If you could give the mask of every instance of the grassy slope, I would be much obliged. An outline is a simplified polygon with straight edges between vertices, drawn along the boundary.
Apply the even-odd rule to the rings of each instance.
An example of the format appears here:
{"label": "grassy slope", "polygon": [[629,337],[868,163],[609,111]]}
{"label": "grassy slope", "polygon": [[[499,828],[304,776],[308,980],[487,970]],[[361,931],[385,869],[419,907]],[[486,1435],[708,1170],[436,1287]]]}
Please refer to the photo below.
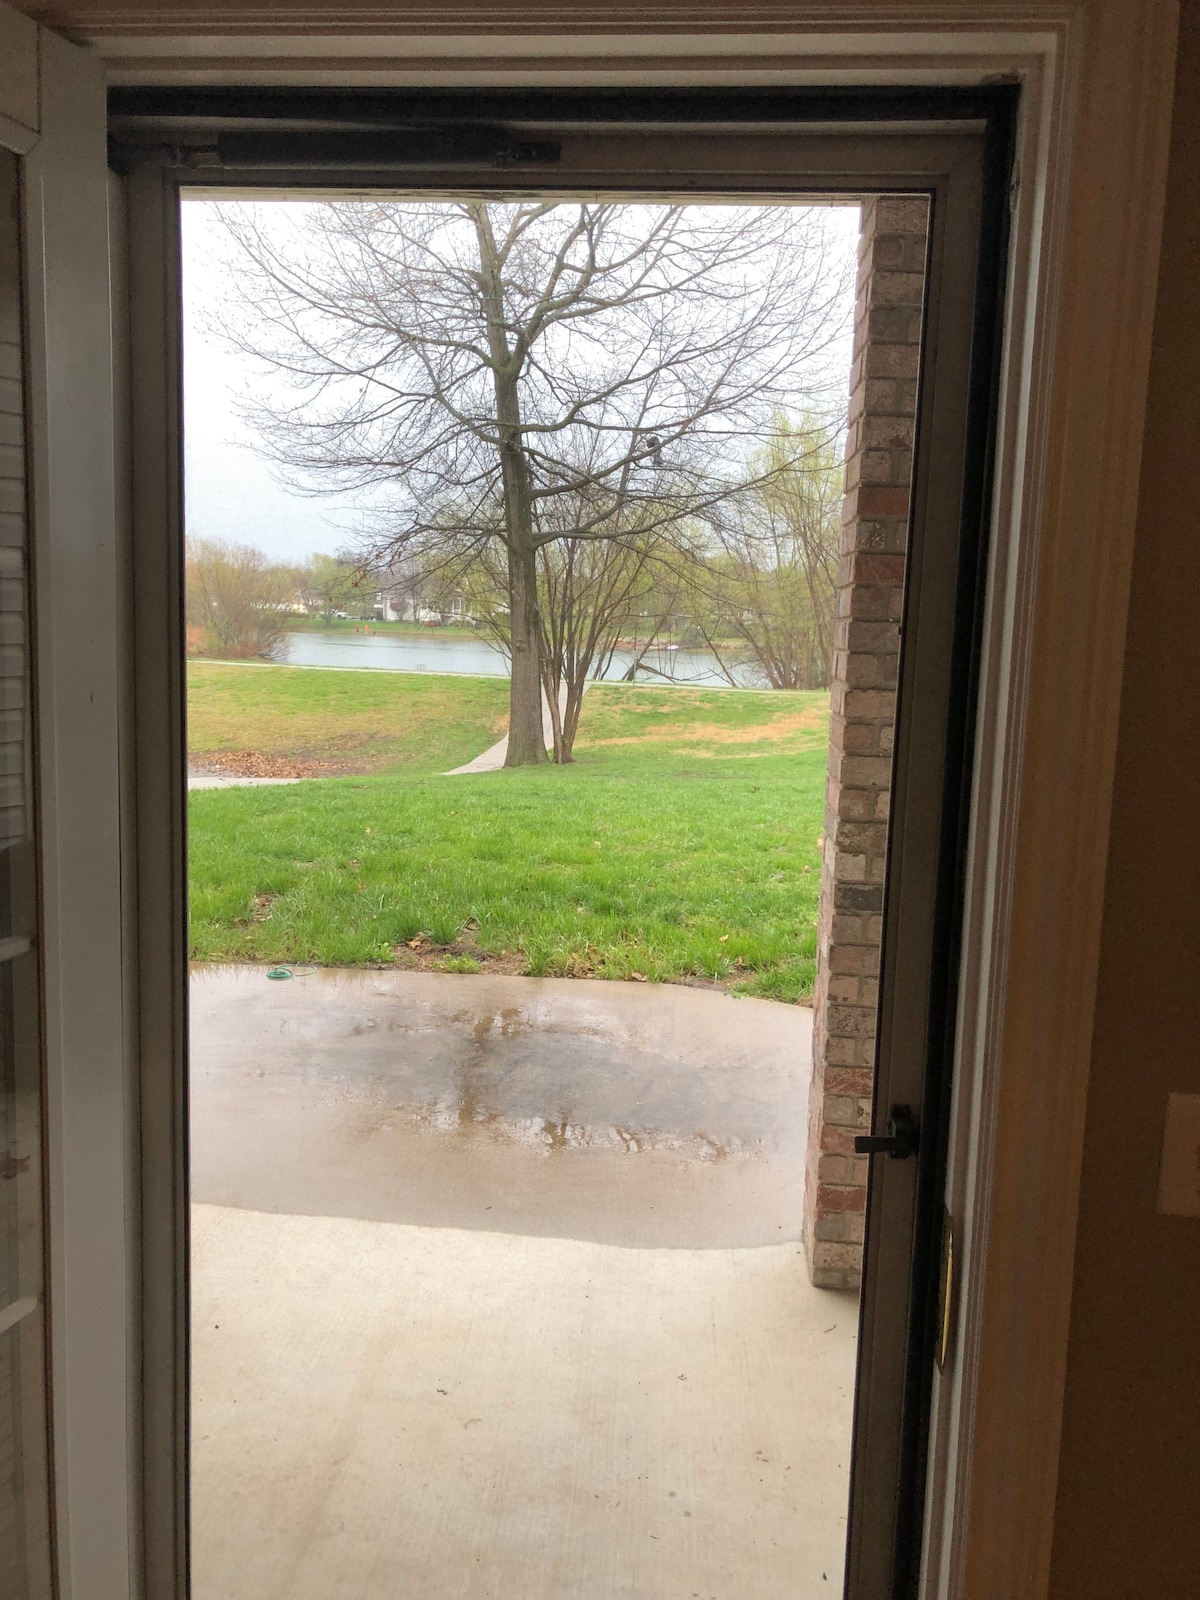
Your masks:
{"label": "grassy slope", "polygon": [[193,756],[233,750],[253,750],[267,755],[341,762],[377,771],[403,766],[439,771],[464,763],[503,735],[507,722],[508,683],[502,679],[258,665],[230,665],[193,661],[188,664],[188,743]]}
{"label": "grassy slope", "polygon": [[[313,960],[332,964],[391,963],[393,947],[421,932],[450,944],[468,922],[480,951],[521,951],[530,973],[734,981],[742,991],[792,1000],[811,991],[826,728],[823,696],[605,687],[588,694],[575,765],[448,779],[419,758],[390,776],[337,779],[281,788],[196,792],[191,801],[193,954],[202,959]],[[420,691],[437,680],[404,675],[352,674],[387,680],[421,706]],[[351,674],[302,674],[340,681]]]}
{"label": "grassy slope", "polygon": [[783,693],[767,690],[699,689],[604,685],[593,688],[585,699],[576,754],[582,757],[625,750],[669,750],[703,759],[773,756],[825,749],[828,736],[828,696],[820,693]]}

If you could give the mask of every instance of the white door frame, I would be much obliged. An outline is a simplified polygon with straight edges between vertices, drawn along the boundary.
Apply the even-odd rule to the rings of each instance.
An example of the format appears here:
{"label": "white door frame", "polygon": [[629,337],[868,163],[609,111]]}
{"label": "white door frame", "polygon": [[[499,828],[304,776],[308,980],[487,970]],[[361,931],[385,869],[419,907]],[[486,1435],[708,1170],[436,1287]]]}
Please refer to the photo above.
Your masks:
{"label": "white door frame", "polygon": [[51,1462],[58,1592],[64,1600],[124,1600],[140,1587],[140,1300],[136,1192],[138,1126],[128,856],[123,837],[129,689],[114,443],[110,232],[104,73],[89,54],[0,7],[0,143],[21,156],[25,413],[28,446],[35,780],[43,1015]]}
{"label": "white door frame", "polygon": [[[320,34],[310,12],[274,14],[222,35],[151,23],[132,35],[121,12],[79,17],[114,81],[125,83],[789,83],[963,83],[1013,73],[1025,86],[1006,323],[1006,353],[960,1010],[957,1119],[949,1190],[959,1222],[964,1287],[955,1358],[936,1394],[925,1588],[930,1596],[1004,1600],[1047,1592],[1080,1172],[1118,711],[1170,119],[1177,9],[1174,0],[1080,0],[1076,3],[798,4],[754,9],[752,24],[730,4],[658,11],[653,33],[603,10],[540,10],[537,24],[453,10],[371,15],[371,33]],[[47,969],[48,1010],[105,1062],[101,1151],[79,1144],[79,1073],[52,1104],[51,1181],[78,1209],[93,1192],[117,1273],[95,1283],[88,1316],[104,1360],[92,1375],[67,1360],[84,1310],[73,1262],[70,1208],[51,1208],[59,1510],[72,1550],[104,1557],[93,1568],[63,1565],[63,1597],[114,1600],[135,1591],[133,1568],[112,1559],[112,1512],[140,1503],[136,1453],[126,1447],[136,1395],[126,1387],[132,1271],[114,1197],[125,1183],[125,1218],[133,1214],[127,1033],[113,1006],[123,969],[112,953],[120,834],[108,810],[119,775],[109,773],[87,853],[66,820],[97,794],[75,762],[43,805],[43,858],[58,885],[80,875],[61,949],[74,952],[71,982]],[[39,624],[52,630],[78,579],[50,564],[39,592]],[[0,130],[22,127],[22,78],[6,64],[0,84]],[[102,1371],[108,1371],[108,1427],[64,1432],[60,1408],[100,1419]],[[110,681],[119,687],[119,622],[114,595]],[[69,706],[42,697],[41,714],[62,719]],[[114,706],[106,724],[115,751],[121,707]]]}

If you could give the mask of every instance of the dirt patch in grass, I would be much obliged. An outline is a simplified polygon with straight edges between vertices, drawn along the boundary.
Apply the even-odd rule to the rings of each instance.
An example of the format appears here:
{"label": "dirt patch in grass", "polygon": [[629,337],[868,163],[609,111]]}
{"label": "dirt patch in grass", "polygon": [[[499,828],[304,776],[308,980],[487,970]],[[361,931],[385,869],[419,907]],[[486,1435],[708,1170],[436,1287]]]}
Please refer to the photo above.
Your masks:
{"label": "dirt patch in grass", "polygon": [[491,952],[481,949],[469,935],[448,943],[440,943],[422,933],[394,948],[394,965],[399,969],[413,971],[474,972],[484,971],[501,975],[526,975],[528,968],[527,957],[520,951]]}

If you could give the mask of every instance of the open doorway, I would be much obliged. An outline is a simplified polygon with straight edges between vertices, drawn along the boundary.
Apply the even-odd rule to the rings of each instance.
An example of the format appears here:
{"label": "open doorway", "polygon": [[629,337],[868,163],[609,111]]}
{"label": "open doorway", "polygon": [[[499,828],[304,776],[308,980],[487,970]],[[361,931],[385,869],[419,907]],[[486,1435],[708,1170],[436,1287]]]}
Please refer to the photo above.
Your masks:
{"label": "open doorway", "polygon": [[[698,1592],[821,1593],[843,1581],[848,1479],[896,1478],[927,1381],[909,1372],[930,1285],[906,1267],[919,1218],[911,1137],[875,1140],[896,1161],[871,1185],[856,1141],[903,1103],[921,1115],[937,875],[945,791],[939,753],[965,736],[946,711],[960,573],[971,295],[942,296],[944,279],[973,283],[980,165],[968,139],[929,164],[925,183],[847,184],[844,149],[826,189],[764,182],[796,149],[781,138],[750,150],[751,185],[715,181],[706,149],[701,201],[557,180],[548,199],[505,188],[319,193],[187,180],[184,214],[217,213],[252,312],[274,273],[271,350],[232,315],[208,332],[260,368],[242,417],[293,493],[319,477],[357,498],[342,541],[289,564],[189,520],[205,492],[191,492],[177,547],[190,665],[192,953],[208,962],[192,986],[193,1571],[200,1590],[324,1594],[355,1561],[356,1583],[545,1585],[545,1592],[658,1593],[684,1576]],[[478,246],[480,223],[607,217],[745,236],[844,218],[836,411],[786,343],[806,307],[799,279],[757,270],[716,282],[718,315],[686,322],[682,360],[665,360],[671,283],[587,343],[574,329],[537,375],[545,390],[531,410],[504,413],[496,373],[522,341],[507,289],[473,345],[438,322],[439,276],[400,260],[408,321],[386,308],[404,350],[336,356],[304,321],[331,311],[294,277],[275,217],[315,219],[324,248],[349,216],[354,260],[370,253],[362,225],[421,216],[420,249],[448,233],[438,207]],[[895,1566],[895,1503],[874,1492],[851,1521],[850,1592],[872,1563]],[[804,599],[809,681],[778,679],[768,636],[789,576]],[[840,570],[819,593],[787,517],[820,505],[815,543],[835,529]],[[612,547],[633,579],[590,654],[578,643]],[[614,405],[623,343],[679,396]],[[448,359],[429,360],[430,331],[489,377],[487,425],[456,441],[478,398]],[[723,382],[749,353],[731,417],[719,419],[702,380],[706,354]],[[255,651],[223,631],[222,597],[248,575],[259,587],[241,608]],[[791,314],[756,344],[745,311],[767,285]],[[516,251],[522,293],[537,262],[578,273],[570,248]],[[872,1360],[854,1365],[855,1291],[868,1230],[863,1331]],[[517,551],[522,498],[541,498],[542,540]],[[491,670],[430,670],[445,649],[490,654]],[[431,448],[429,397],[410,375],[435,368],[442,414]],[[572,226],[587,272],[597,275],[595,220]],[[889,928],[910,980],[889,998]],[[924,653],[898,646],[920,603]],[[396,406],[425,430],[409,454]],[[311,659],[323,649],[358,652],[359,666]],[[696,283],[696,241],[671,258]],[[927,864],[894,894],[900,864]],[[927,481],[912,465],[923,434]],[[470,1556],[447,1572],[448,1544]]]}
{"label": "open doorway", "polygon": [[[818,901],[861,207],[381,199],[368,201],[184,200],[183,253],[190,804],[194,1583],[200,1597],[393,1592],[558,1595],[835,1592],[842,1583],[858,1302],[809,1281],[803,1242]],[[535,749],[518,750],[521,652],[534,670]],[[838,1177],[865,1183],[865,1158],[834,1155]],[[924,228],[908,296],[920,316]]]}

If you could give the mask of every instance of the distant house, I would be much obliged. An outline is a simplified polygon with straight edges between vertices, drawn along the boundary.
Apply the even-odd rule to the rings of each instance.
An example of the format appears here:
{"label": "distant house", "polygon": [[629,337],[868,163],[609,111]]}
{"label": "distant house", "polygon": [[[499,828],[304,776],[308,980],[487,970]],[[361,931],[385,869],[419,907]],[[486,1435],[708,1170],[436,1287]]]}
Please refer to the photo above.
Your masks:
{"label": "distant house", "polygon": [[380,620],[390,622],[412,622],[432,626],[470,622],[472,618],[465,596],[456,591],[437,595],[436,600],[425,592],[427,586],[418,579],[405,577],[381,587],[374,594],[374,610]]}

